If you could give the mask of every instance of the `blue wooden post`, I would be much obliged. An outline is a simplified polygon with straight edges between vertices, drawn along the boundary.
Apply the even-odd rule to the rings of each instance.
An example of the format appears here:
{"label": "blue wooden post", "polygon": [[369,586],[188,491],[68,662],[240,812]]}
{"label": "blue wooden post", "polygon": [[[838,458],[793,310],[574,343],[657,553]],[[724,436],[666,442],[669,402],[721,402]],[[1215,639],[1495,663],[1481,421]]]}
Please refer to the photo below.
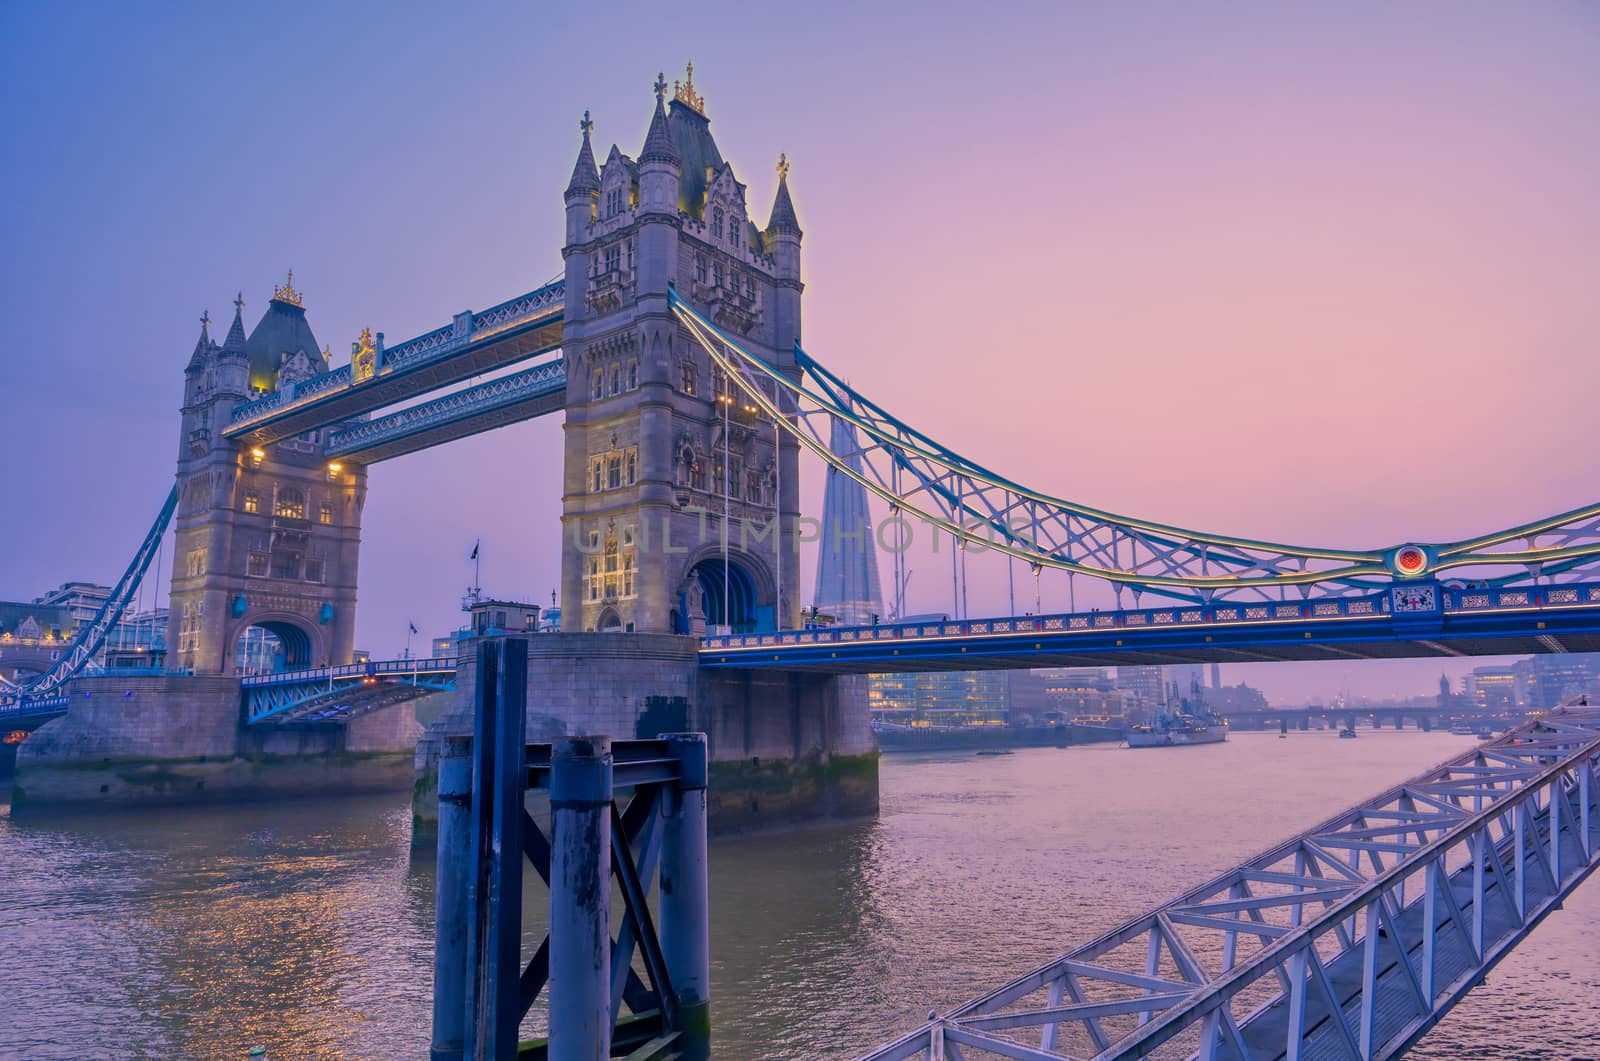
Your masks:
{"label": "blue wooden post", "polygon": [[612,1035],[610,996],[611,927],[610,922],[613,762],[609,737],[565,737],[552,744],[551,795],[553,844],[550,883],[549,1057],[554,1061],[606,1061],[610,1054]]}
{"label": "blue wooden post", "polygon": [[446,737],[439,767],[438,841],[436,871],[436,907],[433,1020],[430,1061],[461,1061],[464,1056],[468,971],[469,879],[473,854],[471,827],[472,763],[470,738]]}
{"label": "blue wooden post", "polygon": [[516,1061],[520,1007],[522,875],[522,822],[526,776],[524,760],[527,648],[525,639],[484,639],[479,645],[473,769],[472,837],[474,849],[469,946],[468,1030],[473,1061]]}
{"label": "blue wooden post", "polygon": [[710,1056],[710,985],[706,786],[708,777],[707,743],[704,733],[663,735],[679,763],[680,781],[667,795],[660,869],[661,948],[676,999],[677,1029],[682,1033],[679,1055],[687,1061],[703,1061]]}

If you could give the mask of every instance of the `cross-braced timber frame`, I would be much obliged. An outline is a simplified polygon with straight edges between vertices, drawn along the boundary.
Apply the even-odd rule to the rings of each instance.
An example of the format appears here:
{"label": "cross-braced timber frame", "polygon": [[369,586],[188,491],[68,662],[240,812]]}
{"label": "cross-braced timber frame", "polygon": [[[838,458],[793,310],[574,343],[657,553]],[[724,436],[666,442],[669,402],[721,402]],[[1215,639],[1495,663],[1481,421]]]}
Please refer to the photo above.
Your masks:
{"label": "cross-braced timber frame", "polygon": [[1415,1042],[1600,864],[1596,774],[1600,764],[1600,709],[1571,706],[1525,724],[1377,796],[1199,886],[865,1056],[864,1061],[1003,1057],[1035,1061],[1087,1056],[1102,1061],[1160,1056],[1218,1059],[1392,1058]]}

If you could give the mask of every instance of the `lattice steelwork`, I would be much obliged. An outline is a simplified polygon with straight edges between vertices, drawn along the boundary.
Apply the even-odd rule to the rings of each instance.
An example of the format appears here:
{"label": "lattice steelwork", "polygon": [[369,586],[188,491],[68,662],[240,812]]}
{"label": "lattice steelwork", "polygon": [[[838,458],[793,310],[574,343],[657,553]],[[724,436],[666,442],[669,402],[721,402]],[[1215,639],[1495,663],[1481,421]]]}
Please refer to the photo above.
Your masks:
{"label": "lattice steelwork", "polygon": [[245,677],[241,683],[248,725],[346,721],[382,708],[420,698],[434,692],[453,691],[456,685],[456,659],[403,659],[371,662]]}
{"label": "lattice steelwork", "polygon": [[[1190,530],[1113,514],[1038,492],[1006,479],[940,445],[854,389],[797,346],[794,355],[806,378],[798,382],[745,350],[674,292],[671,303],[679,319],[723,372],[729,373],[747,398],[833,468],[857,480],[886,503],[893,517],[920,522],[1035,565],[1108,580],[1121,593],[1122,588],[1199,602],[1239,595],[1272,599],[1368,593],[1398,580],[1437,577],[1445,572],[1496,586],[1574,580],[1600,569],[1600,503],[1462,542],[1408,543],[1377,550],[1309,548]],[[854,425],[861,437],[862,471],[854,470],[827,445],[835,417]]]}
{"label": "lattice steelwork", "polygon": [[80,628],[61,658],[46,672],[34,679],[20,683],[0,696],[0,708],[52,696],[66,682],[81,672],[97,658],[110,631],[119,623],[126,608],[132,601],[150,565],[155,559],[177,506],[178,492],[174,485],[131,562],[91,622]]}
{"label": "lattice steelwork", "polygon": [[1063,1058],[1389,1058],[1399,1055],[1425,1032],[1600,863],[1595,777],[1600,765],[1600,708],[1560,709],[1409,780],[1274,848],[867,1055],[865,1060],[1002,1057],[1040,1061]]}

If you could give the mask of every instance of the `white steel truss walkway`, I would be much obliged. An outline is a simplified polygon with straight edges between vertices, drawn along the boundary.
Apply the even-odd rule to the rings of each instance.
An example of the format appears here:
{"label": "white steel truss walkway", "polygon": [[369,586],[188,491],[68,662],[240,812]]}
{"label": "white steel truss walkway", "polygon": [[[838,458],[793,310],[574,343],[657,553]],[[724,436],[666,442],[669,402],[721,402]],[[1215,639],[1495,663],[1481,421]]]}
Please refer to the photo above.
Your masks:
{"label": "white steel truss walkway", "polygon": [[1600,765],[1600,708],[1569,707],[1538,718],[1359,805],[867,1055],[864,1060],[1009,1058],[1033,1061],[1064,1058],[1337,1059],[1395,1058],[1417,1040],[1600,863],[1596,773]]}

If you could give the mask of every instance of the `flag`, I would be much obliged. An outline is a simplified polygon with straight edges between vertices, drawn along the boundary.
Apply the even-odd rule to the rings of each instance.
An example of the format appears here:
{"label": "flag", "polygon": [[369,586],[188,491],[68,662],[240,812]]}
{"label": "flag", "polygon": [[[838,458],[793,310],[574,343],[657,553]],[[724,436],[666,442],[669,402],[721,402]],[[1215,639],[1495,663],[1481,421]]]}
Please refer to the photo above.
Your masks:
{"label": "flag", "polygon": [[409,633],[413,634],[417,634],[419,632],[417,627],[413,623],[408,621]]}
{"label": "flag", "polygon": [[482,542],[475,542],[474,547],[468,559],[474,560],[478,559],[479,553],[479,546]]}

